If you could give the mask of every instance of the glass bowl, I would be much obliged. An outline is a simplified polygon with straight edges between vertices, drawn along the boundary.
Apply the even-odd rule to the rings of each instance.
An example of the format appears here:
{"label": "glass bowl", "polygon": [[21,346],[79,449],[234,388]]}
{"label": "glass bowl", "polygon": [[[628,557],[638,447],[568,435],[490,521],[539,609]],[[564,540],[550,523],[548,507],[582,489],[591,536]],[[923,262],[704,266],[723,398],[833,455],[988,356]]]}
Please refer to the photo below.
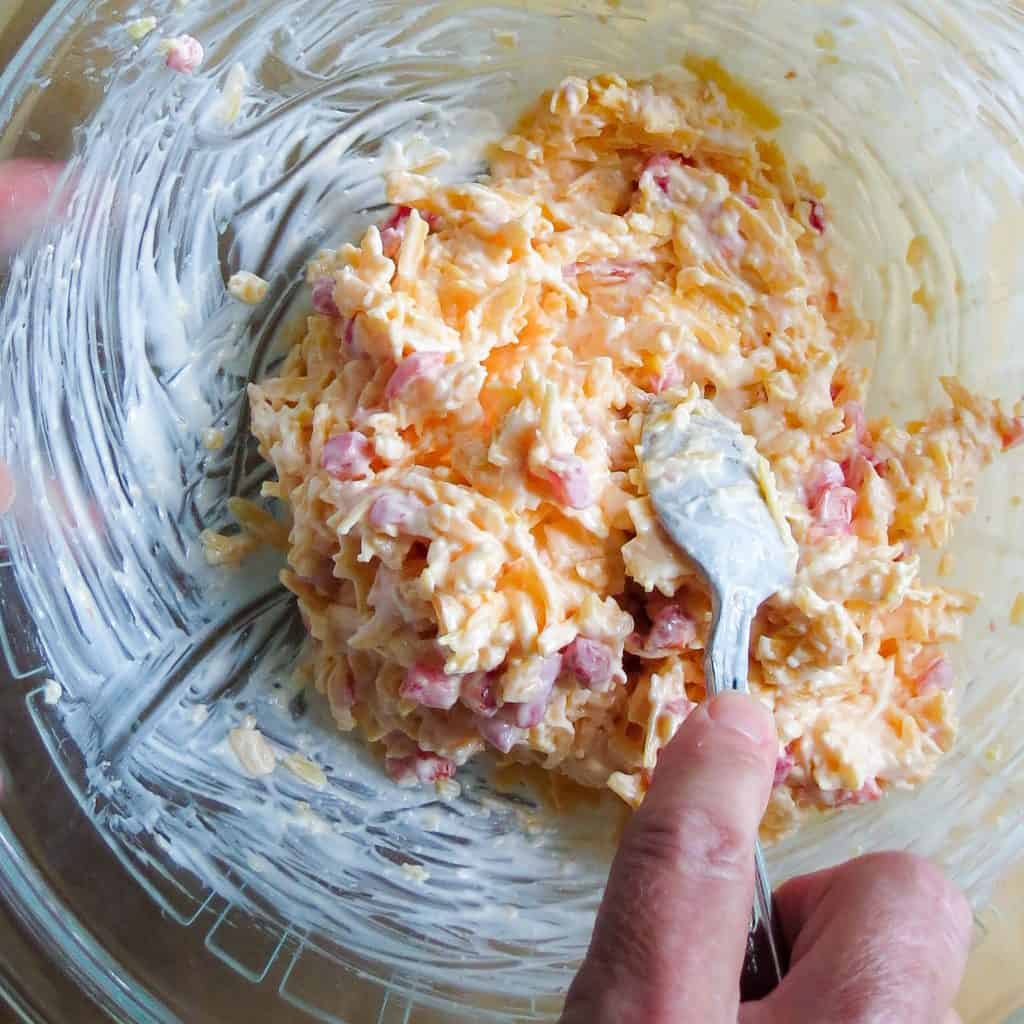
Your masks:
{"label": "glass bowl", "polygon": [[[779,113],[783,148],[824,182],[863,312],[878,324],[872,411],[911,417],[938,400],[937,376],[951,372],[986,394],[1014,399],[1024,393],[1022,246],[1024,16],[1014,4],[976,1],[815,4],[776,0],[417,3],[392,0],[100,3],[67,0],[44,11],[0,7],[0,155],[66,163],[49,217],[3,270],[0,455],[16,485],[13,507],[0,520],[0,802],[0,893],[9,910],[11,938],[0,944],[3,990],[27,1020],[150,1020],[407,1022],[553,1019],[585,943],[623,813],[611,796],[554,810],[522,779],[498,785],[484,767],[465,774],[458,799],[393,788],[358,739],[339,736],[294,667],[302,630],[268,553],[233,571],[206,566],[197,535],[227,522],[226,499],[257,492],[266,474],[247,433],[244,383],[272,367],[301,307],[302,266],[320,246],[351,238],[381,213],[384,169],[439,144],[452,155],[444,174],[461,178],[480,172],[482,147],[537,95],[568,73],[650,74],[693,56],[717,58]],[[776,880],[874,848],[905,847],[938,858],[982,907],[1023,846],[1019,668],[1024,634],[1010,625],[1009,606],[1024,584],[1018,455],[986,474],[977,510],[957,532],[953,584],[985,594],[958,654],[963,693],[961,742],[927,787],[811,826],[770,851]],[[226,732],[249,715],[280,748],[314,753],[329,771],[322,791],[280,770],[267,782],[242,777],[225,745]],[[185,31],[203,41],[207,59],[193,76],[165,69],[159,40]],[[271,281],[271,300],[251,309],[228,299],[224,282],[241,268]],[[1024,1000],[1019,988],[975,1020],[994,1020]],[[223,433],[223,448],[204,447],[207,429]]]}

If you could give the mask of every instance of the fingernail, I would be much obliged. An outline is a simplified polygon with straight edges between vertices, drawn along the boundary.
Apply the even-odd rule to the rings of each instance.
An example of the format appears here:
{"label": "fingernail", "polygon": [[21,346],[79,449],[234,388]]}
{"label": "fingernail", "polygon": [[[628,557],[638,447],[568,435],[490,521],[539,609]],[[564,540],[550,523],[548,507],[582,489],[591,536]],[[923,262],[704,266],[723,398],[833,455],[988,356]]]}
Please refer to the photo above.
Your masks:
{"label": "fingernail", "polygon": [[729,691],[715,696],[707,705],[708,714],[715,723],[738,733],[758,745],[769,742],[776,743],[776,734],[773,720],[768,709],[755,698],[743,693]]}

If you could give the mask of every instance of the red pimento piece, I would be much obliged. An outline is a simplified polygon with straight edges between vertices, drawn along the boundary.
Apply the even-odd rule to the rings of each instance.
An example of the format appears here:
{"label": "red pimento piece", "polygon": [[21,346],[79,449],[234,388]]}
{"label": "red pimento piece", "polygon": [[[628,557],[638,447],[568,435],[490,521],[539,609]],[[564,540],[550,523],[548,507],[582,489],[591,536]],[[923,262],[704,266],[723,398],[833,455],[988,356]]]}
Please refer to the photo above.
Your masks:
{"label": "red pimento piece", "polygon": [[400,361],[385,388],[385,398],[389,401],[395,398],[410,385],[418,381],[436,379],[445,363],[445,353],[428,351],[414,353]]}
{"label": "red pimento piece", "polygon": [[816,469],[806,485],[807,502],[809,507],[813,506],[823,492],[831,488],[843,486],[845,482],[843,470],[839,463],[832,460],[823,460]]}
{"label": "red pimento piece", "polygon": [[954,675],[953,666],[945,656],[939,656],[929,663],[927,667],[917,677],[914,681],[915,692],[919,695],[934,692],[938,690],[951,690],[954,683]]}
{"label": "red pimento piece", "polygon": [[653,385],[653,389],[656,394],[675,388],[682,384],[683,380],[683,374],[681,369],[675,364],[669,364],[654,380]]}
{"label": "red pimento piece", "polygon": [[809,206],[808,221],[811,227],[820,234],[826,230],[826,215],[824,205],[817,200],[813,199],[808,199]]}
{"label": "red pimento piece", "polygon": [[314,282],[311,289],[313,306],[315,311],[323,315],[335,318],[340,317],[340,312],[334,298],[334,279],[329,277],[321,277]]}
{"label": "red pimento piece", "polygon": [[501,717],[492,717],[476,716],[475,721],[476,727],[484,740],[502,753],[509,753],[522,736],[523,730],[510,723]]}
{"label": "red pimento piece", "polygon": [[869,779],[859,790],[839,790],[826,792],[826,802],[832,807],[855,806],[876,801],[882,797],[882,791],[876,779]]}
{"label": "red pimento piece", "polygon": [[[406,223],[411,215],[413,207],[403,205],[397,207],[391,215],[380,227],[383,252],[389,259],[394,259],[400,248],[406,229]],[[435,229],[440,219],[437,214],[418,211],[420,216],[427,224],[429,230]]]}
{"label": "red pimento piece", "polygon": [[447,710],[454,706],[458,699],[461,682],[461,676],[446,673],[442,668],[416,662],[407,671],[399,691],[401,697],[428,708]]}
{"label": "red pimento piece", "polygon": [[533,728],[542,721],[548,705],[555,682],[562,669],[563,659],[561,653],[545,657],[538,667],[537,674],[538,687],[534,696],[527,702],[508,702],[500,709],[500,718],[521,729]]}
{"label": "red pimento piece", "polygon": [[323,446],[321,457],[321,465],[328,474],[340,480],[351,480],[366,476],[369,472],[372,455],[372,447],[368,438],[359,431],[350,431],[330,438]]}
{"label": "red pimento piece", "polygon": [[1016,447],[1024,441],[1024,417],[1016,417],[1011,422],[1008,428],[1002,434],[1003,450],[1006,451]]}
{"label": "red pimento piece", "polygon": [[592,264],[590,268],[600,276],[616,280],[629,280],[637,273],[635,268],[626,264],[612,261],[596,265]]}
{"label": "red pimento piece", "polygon": [[378,529],[392,528],[401,531],[413,524],[426,508],[422,500],[415,496],[398,491],[388,490],[381,493],[370,506],[368,517],[369,524]]}
{"label": "red pimento piece", "polygon": [[498,712],[497,696],[495,690],[495,680],[492,673],[478,672],[467,676],[463,679],[460,696],[462,701],[474,714],[486,718],[492,717]]}
{"label": "red pimento piece", "polygon": [[813,503],[811,509],[815,517],[815,531],[818,536],[837,535],[844,535],[852,533],[852,522],[858,497],[856,491],[846,486],[824,488]]}
{"label": "red pimento piece", "polygon": [[651,173],[653,181],[662,192],[667,194],[670,180],[669,173],[670,169],[674,164],[678,166],[697,167],[694,160],[681,154],[663,153],[657,153],[649,158],[642,168],[640,173]]}
{"label": "red pimento piece", "polygon": [[682,608],[675,604],[667,604],[654,614],[651,627],[646,640],[646,647],[652,651],[664,651],[681,650],[686,648],[696,639],[696,623]]}
{"label": "red pimento piece", "polygon": [[335,326],[335,335],[342,344],[342,348],[346,355],[351,356],[355,356],[360,354],[355,341],[355,318],[351,317],[344,320],[339,320]]}
{"label": "red pimento piece", "polygon": [[777,757],[773,781],[773,789],[782,785],[788,777],[796,763],[795,757],[784,749]]}
{"label": "red pimento piece", "polygon": [[864,481],[867,465],[872,465],[880,474],[885,461],[874,451],[868,434],[865,414],[861,403],[852,400],[846,402],[843,407],[847,429],[852,429],[854,436],[852,454],[842,464],[841,468],[844,481],[847,486],[855,490],[859,490]]}
{"label": "red pimento piece", "polygon": [[568,672],[574,675],[585,688],[601,688],[610,683],[614,675],[614,653],[607,644],[578,635],[562,652],[563,658],[562,666]]}
{"label": "red pimento piece", "polygon": [[403,757],[385,757],[385,770],[389,777],[399,785],[408,786],[451,778],[456,772],[455,762],[448,758],[422,750],[415,754]]}
{"label": "red pimento piece", "polygon": [[634,277],[639,267],[639,263],[608,260],[599,260],[590,262],[580,261],[563,267],[563,278],[569,281],[576,280],[580,275],[585,274],[605,282],[627,281]]}
{"label": "red pimento piece", "polygon": [[390,230],[402,226],[412,213],[412,208],[404,205],[398,205],[389,217],[381,225],[381,231]]}
{"label": "red pimento piece", "polygon": [[843,463],[841,468],[846,484],[853,490],[858,491],[862,485],[866,474],[866,468],[869,463],[868,459],[861,455],[857,454]]}
{"label": "red pimento piece", "polygon": [[191,74],[199,67],[204,58],[204,49],[197,39],[189,35],[182,35],[169,41],[165,62],[167,67],[178,72]]}
{"label": "red pimento piece", "polygon": [[760,208],[759,200],[755,197],[748,194],[742,194],[740,197],[741,201],[750,208],[756,210]]}
{"label": "red pimento piece", "polygon": [[573,509],[584,509],[593,504],[594,498],[586,465],[582,459],[575,455],[561,455],[551,457],[546,467],[534,471],[535,475],[546,482],[550,488],[556,501],[560,504]]}
{"label": "red pimento piece", "polygon": [[832,460],[823,460],[806,487],[808,505],[816,520],[814,531],[817,536],[850,533],[857,500],[857,492],[846,485],[848,478],[842,466]]}
{"label": "red pimento piece", "polygon": [[647,612],[652,625],[646,636],[639,632],[632,633],[625,641],[625,649],[630,653],[641,658],[652,659],[662,658],[675,651],[684,650],[692,644],[696,637],[696,622],[677,604],[668,603],[659,605],[654,601],[650,601],[647,607]]}
{"label": "red pimento piece", "polygon": [[411,207],[400,206],[396,210],[380,228],[383,253],[390,259],[394,259],[398,253],[405,233],[405,223],[411,212]]}
{"label": "red pimento piece", "polygon": [[529,729],[535,727],[543,720],[547,706],[547,699],[538,698],[530,702],[505,704],[509,721],[517,727],[523,729]]}

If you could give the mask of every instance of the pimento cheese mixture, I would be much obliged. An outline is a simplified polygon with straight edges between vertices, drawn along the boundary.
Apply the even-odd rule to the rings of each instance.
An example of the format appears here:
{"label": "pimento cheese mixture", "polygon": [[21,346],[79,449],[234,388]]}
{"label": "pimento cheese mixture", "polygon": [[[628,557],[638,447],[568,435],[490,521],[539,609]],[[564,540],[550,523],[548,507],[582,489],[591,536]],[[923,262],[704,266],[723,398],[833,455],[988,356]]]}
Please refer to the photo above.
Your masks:
{"label": "pimento cheese mixture", "polygon": [[713,83],[568,78],[492,150],[488,178],[454,186],[412,173],[395,173],[387,182],[394,213],[355,244],[321,254],[308,269],[315,312],[277,377],[250,387],[253,428],[279,479],[268,491],[288,503],[293,517],[284,582],[296,595],[311,638],[312,670],[340,728],[383,743],[388,775],[405,785],[446,779],[485,750],[641,802],[660,750],[705,693],[702,663],[711,610],[703,581],[660,529],[637,460],[642,420],[653,395],[696,384],[752,438],[771,465],[801,558],[794,585],[768,602],[757,617],[750,656],[751,689],[774,711],[779,740],[776,786],[763,831],[777,835],[816,809],[875,800],[889,787],[920,783],[953,742],[956,718],[948,653],[975,598],[921,581],[917,548],[947,544],[954,519],[971,509],[974,480],[989,459],[1022,438],[1022,420],[946,379],[948,403],[913,425],[864,419],[866,374],[854,360],[867,332],[829,255],[830,218],[823,191],[750,126]]}

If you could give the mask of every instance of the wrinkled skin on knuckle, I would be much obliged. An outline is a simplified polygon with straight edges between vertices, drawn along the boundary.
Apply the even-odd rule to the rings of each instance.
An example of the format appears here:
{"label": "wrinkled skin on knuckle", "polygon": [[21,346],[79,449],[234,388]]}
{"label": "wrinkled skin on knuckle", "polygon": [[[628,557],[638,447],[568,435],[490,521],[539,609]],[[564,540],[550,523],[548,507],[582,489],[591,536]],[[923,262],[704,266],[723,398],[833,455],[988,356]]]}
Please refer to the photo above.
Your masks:
{"label": "wrinkled skin on knuckle", "polygon": [[931,1024],[936,994],[947,990],[962,970],[970,934],[970,910],[962,894],[937,867],[920,858],[904,853],[889,853],[867,858],[861,869],[870,873],[871,902],[877,910],[871,933],[865,935],[863,944],[850,955],[848,970],[836,980],[834,999],[838,1024],[874,1024],[884,1018],[910,1023]]}
{"label": "wrinkled skin on knuckle", "polygon": [[636,823],[638,827],[620,854],[630,868],[646,877],[669,877],[683,874],[695,880],[743,881],[749,873],[752,856],[752,837],[721,813],[697,807],[689,807],[677,812],[670,821],[654,815],[644,815],[644,807],[638,813]]}
{"label": "wrinkled skin on knuckle", "polygon": [[900,1021],[904,1024],[910,1024],[917,1016],[906,1016],[921,1011],[919,989],[908,977],[902,960],[895,951],[877,942],[867,942],[862,950],[852,955],[844,972],[835,977],[833,990],[828,994],[830,1015],[834,1024],[880,1024],[884,1020]]}
{"label": "wrinkled skin on knuckle", "polygon": [[969,944],[972,927],[972,916],[969,904],[962,893],[937,866],[922,858],[906,853],[884,853],[872,858],[872,865],[893,898],[886,903],[899,908],[899,921],[894,922],[895,928],[904,932],[909,940],[917,938],[935,952],[932,959],[939,959],[939,970],[948,971],[950,956],[964,956]]}
{"label": "wrinkled skin on knuckle", "polygon": [[943,871],[929,860],[907,853],[880,853],[865,859],[865,866],[873,872],[875,886],[879,891],[879,901],[898,908],[907,924],[916,923],[930,934],[932,942],[941,937],[952,951],[965,949],[970,941],[972,924],[971,908],[962,892],[948,879]]}
{"label": "wrinkled skin on knuckle", "polygon": [[[612,985],[621,974],[640,981],[656,981],[660,937],[656,928],[648,921],[641,920],[636,908],[621,901],[605,901],[601,908],[599,922],[599,938],[592,944],[582,976],[593,974],[592,980],[602,985]],[[653,880],[646,887],[645,897],[650,896],[657,898],[660,886]]]}

